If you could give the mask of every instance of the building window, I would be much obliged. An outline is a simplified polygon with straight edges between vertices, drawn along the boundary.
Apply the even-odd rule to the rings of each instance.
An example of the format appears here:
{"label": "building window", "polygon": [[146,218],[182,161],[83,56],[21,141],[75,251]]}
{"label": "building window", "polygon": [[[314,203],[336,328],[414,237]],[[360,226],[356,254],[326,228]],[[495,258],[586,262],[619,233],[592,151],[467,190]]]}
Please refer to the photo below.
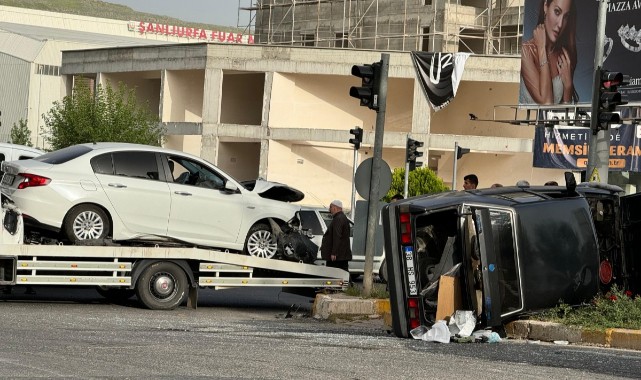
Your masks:
{"label": "building window", "polygon": [[60,66],[36,64],[35,69],[35,74],[53,76],[60,76]]}
{"label": "building window", "polygon": [[431,51],[430,40],[430,27],[425,27],[423,28],[422,29],[422,38],[421,51]]}
{"label": "building window", "polygon": [[315,46],[315,35],[313,34],[305,33],[301,35],[301,41],[302,39],[301,45],[304,46]]}
{"label": "building window", "polygon": [[348,39],[348,33],[344,33],[340,32],[342,33],[338,33],[334,34],[336,35],[335,47],[340,48],[346,48],[349,46]]}

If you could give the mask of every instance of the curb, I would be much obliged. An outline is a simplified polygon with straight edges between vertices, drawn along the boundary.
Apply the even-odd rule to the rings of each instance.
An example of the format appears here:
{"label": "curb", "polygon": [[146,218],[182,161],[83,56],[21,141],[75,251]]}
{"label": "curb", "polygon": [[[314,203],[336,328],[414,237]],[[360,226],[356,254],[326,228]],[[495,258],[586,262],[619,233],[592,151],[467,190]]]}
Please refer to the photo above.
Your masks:
{"label": "curb", "polygon": [[373,319],[383,318],[386,321],[388,316],[391,324],[390,304],[388,299],[364,299],[357,297],[348,296],[341,293],[333,294],[317,294],[312,307],[312,316],[316,319],[331,319],[339,316],[346,317],[357,317]]}
{"label": "curb", "polygon": [[605,331],[587,330],[571,326],[567,326],[557,323],[539,321],[524,320],[511,322],[505,325],[506,332],[509,338],[516,339],[521,339],[538,340],[551,342],[556,341],[567,341],[568,343],[598,345],[614,348],[641,350],[641,331],[637,330],[623,329],[606,329]]}

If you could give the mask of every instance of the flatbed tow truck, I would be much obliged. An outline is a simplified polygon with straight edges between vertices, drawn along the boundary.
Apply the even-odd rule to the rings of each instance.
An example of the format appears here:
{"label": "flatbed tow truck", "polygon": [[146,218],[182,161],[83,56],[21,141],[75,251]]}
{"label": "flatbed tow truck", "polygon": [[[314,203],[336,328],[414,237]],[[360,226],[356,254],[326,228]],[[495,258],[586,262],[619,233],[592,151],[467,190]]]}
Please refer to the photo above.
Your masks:
{"label": "flatbed tow truck", "polygon": [[11,287],[16,285],[63,286],[96,286],[99,293],[109,299],[120,300],[135,296],[147,308],[157,310],[169,310],[177,308],[187,300],[187,307],[196,308],[199,289],[210,288],[214,289],[252,287],[315,288],[343,289],[349,284],[349,273],[339,269],[303,263],[253,257],[224,251],[196,248],[108,245],[98,246],[88,245],[24,244],[22,216],[19,210],[12,206],[4,204],[1,215],[3,224],[0,242],[0,286]]}

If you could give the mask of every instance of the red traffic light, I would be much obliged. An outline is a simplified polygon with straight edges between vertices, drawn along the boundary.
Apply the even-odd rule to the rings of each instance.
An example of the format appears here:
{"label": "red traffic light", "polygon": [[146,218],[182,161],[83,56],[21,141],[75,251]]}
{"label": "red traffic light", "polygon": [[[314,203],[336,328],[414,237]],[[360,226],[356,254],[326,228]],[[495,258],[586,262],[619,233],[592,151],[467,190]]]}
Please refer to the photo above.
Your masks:
{"label": "red traffic light", "polygon": [[624,86],[629,84],[630,76],[619,72],[603,71],[601,73],[601,86],[607,89],[614,88],[618,86]]}

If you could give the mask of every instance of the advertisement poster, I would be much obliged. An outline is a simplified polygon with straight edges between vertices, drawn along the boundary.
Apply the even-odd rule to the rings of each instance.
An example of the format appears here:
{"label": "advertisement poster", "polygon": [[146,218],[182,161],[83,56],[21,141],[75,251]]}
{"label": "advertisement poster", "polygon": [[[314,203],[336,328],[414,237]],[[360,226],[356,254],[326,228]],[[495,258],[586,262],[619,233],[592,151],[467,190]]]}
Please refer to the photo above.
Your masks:
{"label": "advertisement poster", "polygon": [[[583,128],[556,126],[552,128],[540,126],[536,128],[533,144],[533,167],[577,170],[585,170],[587,166],[589,141],[592,134],[590,129]],[[641,172],[641,125],[621,124],[623,125],[611,127],[611,133],[609,167],[610,171],[624,171]]]}
{"label": "advertisement poster", "polygon": [[[525,0],[524,9],[524,29],[521,59],[521,76],[519,105],[532,105],[568,103],[591,103],[594,66],[594,58],[599,1],[593,0]],[[630,85],[620,88],[621,93],[626,94],[629,102],[641,102],[641,0],[611,0],[608,4],[604,50],[603,68],[607,70],[621,72],[630,76]],[[566,87],[574,88],[572,94]],[[546,53],[540,50],[544,44]]]}
{"label": "advertisement poster", "polygon": [[608,2],[608,9],[605,38],[603,67],[607,70],[621,72],[630,76],[630,85],[619,88],[620,92],[628,96],[628,102],[641,101],[641,0],[614,1]]}

